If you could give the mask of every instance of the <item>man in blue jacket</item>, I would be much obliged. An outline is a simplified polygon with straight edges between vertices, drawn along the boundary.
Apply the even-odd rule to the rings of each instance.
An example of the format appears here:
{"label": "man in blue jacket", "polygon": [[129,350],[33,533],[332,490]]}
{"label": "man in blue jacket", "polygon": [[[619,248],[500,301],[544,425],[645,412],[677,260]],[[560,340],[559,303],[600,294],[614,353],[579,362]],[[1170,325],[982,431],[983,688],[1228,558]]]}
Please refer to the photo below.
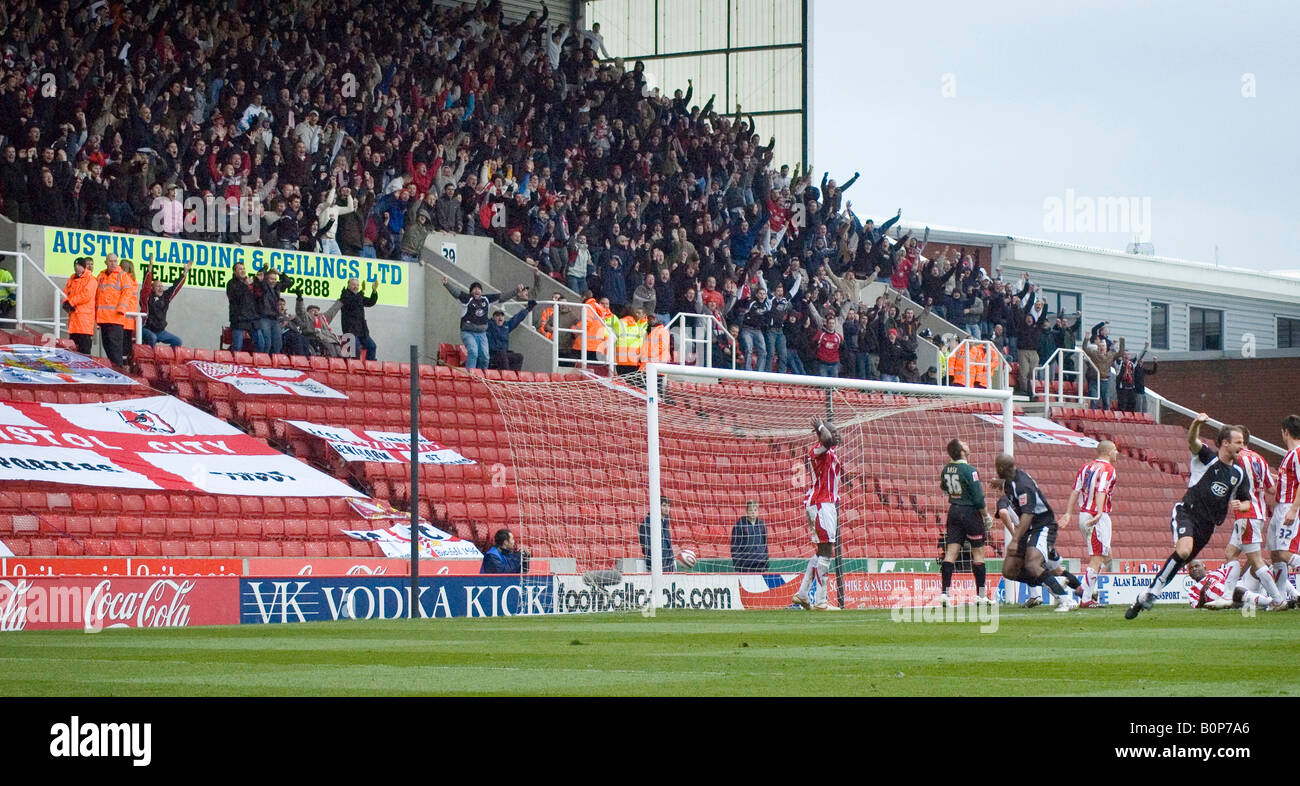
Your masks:
{"label": "man in blue jacket", "polygon": [[505,311],[495,310],[487,327],[487,334],[490,357],[489,369],[520,371],[522,367],[522,355],[509,349],[510,333],[521,324],[536,305],[536,300],[530,299],[525,307],[507,321]]}
{"label": "man in blue jacket", "polygon": [[522,574],[528,572],[530,555],[528,551],[517,547],[513,533],[507,528],[502,528],[495,533],[495,546],[485,553],[480,571],[481,574]]}
{"label": "man in blue jacket", "polygon": [[733,566],[737,572],[762,573],[768,571],[769,559],[766,525],[758,515],[759,505],[757,501],[747,501],[745,516],[738,519],[732,531],[731,550]]}

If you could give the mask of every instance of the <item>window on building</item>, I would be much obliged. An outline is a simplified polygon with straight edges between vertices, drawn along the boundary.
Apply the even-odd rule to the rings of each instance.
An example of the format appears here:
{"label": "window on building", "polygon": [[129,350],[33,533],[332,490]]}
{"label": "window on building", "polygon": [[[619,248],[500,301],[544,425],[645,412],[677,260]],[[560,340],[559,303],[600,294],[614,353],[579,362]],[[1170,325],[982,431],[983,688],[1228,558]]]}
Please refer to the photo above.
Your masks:
{"label": "window on building", "polygon": [[1300,319],[1284,317],[1277,317],[1277,348],[1296,348],[1300,347]]}
{"label": "window on building", "polygon": [[1047,308],[1050,313],[1072,315],[1077,311],[1082,311],[1082,293],[1065,291],[1047,290],[1039,290],[1047,302]]}
{"label": "window on building", "polygon": [[1189,311],[1189,351],[1205,351],[1212,350],[1221,351],[1223,347],[1223,312],[1219,310],[1191,307]]}
{"label": "window on building", "polygon": [[1152,349],[1169,350],[1169,303],[1151,302],[1150,307],[1150,340]]}

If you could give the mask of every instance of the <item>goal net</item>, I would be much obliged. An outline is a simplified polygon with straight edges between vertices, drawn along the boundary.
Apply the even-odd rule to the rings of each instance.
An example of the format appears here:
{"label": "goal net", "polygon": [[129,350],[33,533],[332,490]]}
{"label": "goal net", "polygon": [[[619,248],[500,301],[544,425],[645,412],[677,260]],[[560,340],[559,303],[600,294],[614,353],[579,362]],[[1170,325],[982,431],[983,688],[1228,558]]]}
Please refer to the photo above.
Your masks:
{"label": "goal net", "polygon": [[[780,590],[789,574],[800,574],[815,551],[803,501],[811,479],[806,457],[816,441],[811,424],[815,416],[834,424],[840,432],[839,538],[828,588],[832,605],[845,604],[844,574],[867,572],[868,559],[937,558],[948,502],[937,486],[949,439],[965,439],[982,479],[991,482],[995,455],[1009,449],[1011,392],[901,384],[651,364],[646,372],[614,378],[575,373],[543,382],[485,381],[504,420],[510,447],[512,475],[520,510],[517,540],[571,580],[555,582],[563,611],[788,606],[791,592]],[[998,554],[1001,533],[990,533]]]}

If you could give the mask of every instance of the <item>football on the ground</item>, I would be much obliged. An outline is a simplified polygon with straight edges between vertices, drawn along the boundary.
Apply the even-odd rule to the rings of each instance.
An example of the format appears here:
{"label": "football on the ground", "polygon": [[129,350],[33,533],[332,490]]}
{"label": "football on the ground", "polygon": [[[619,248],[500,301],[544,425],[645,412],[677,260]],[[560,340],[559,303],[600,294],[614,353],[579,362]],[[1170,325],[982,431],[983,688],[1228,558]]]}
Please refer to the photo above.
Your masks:
{"label": "football on the ground", "polygon": [[687,568],[691,568],[695,566],[697,562],[697,556],[692,550],[684,549],[678,553],[677,558],[680,563]]}

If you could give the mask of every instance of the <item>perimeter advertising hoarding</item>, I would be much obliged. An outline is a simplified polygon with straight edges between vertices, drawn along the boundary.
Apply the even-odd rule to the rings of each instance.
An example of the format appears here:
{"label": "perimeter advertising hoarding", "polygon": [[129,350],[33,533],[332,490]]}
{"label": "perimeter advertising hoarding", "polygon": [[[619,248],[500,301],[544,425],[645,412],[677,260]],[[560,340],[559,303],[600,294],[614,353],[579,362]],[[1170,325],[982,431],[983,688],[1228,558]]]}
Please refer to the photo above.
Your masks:
{"label": "perimeter advertising hoarding", "polygon": [[170,285],[177,280],[186,262],[195,263],[184,286],[189,289],[223,290],[233,275],[234,264],[244,263],[250,279],[268,266],[291,275],[294,285],[285,295],[302,294],[306,297],[336,300],[349,278],[358,278],[367,293],[372,283],[379,285],[378,305],[407,307],[409,299],[409,265],[403,262],[250,246],[203,242],[184,239],[73,229],[46,227],[44,233],[44,262],[46,275],[66,277],[72,273],[74,259],[83,256],[94,257],[96,274],[103,269],[103,257],[110,252],[136,263],[137,282],[144,279],[146,263],[154,263],[159,279]]}
{"label": "perimeter advertising hoarding", "polygon": [[244,576],[244,560],[240,558],[131,557],[127,558],[93,557],[0,557],[0,577],[111,576]]}
{"label": "perimeter advertising hoarding", "polygon": [[[408,617],[409,579],[377,576],[329,578],[298,576],[285,578],[246,578],[239,581],[239,621],[244,624],[260,624],[359,619],[402,619]],[[420,579],[415,616],[420,618],[489,617],[545,614],[551,613],[552,577],[512,576],[445,576]]]}
{"label": "perimeter advertising hoarding", "polygon": [[[299,576],[334,577],[375,575],[380,576],[409,576],[410,559],[378,558],[247,558],[247,571],[243,575],[251,577],[276,577]],[[421,576],[455,575],[479,575],[482,559],[454,560],[421,559],[419,569]],[[549,565],[535,560],[533,574],[546,574],[549,570]]]}
{"label": "perimeter advertising hoarding", "polygon": [[95,630],[117,627],[145,628],[235,624],[239,621],[236,577],[70,577],[0,578],[0,631],[71,629]]}

